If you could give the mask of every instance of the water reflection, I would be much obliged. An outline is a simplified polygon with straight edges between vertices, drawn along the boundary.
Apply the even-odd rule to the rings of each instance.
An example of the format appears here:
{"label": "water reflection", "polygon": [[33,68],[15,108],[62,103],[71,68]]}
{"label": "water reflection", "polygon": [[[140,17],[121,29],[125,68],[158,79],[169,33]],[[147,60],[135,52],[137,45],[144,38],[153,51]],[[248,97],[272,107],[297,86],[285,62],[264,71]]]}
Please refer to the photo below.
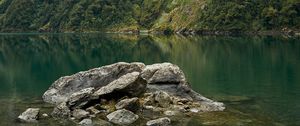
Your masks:
{"label": "water reflection", "polygon": [[[216,99],[220,99],[228,102],[229,108],[233,108],[246,113],[261,117],[270,116],[271,119],[261,119],[264,120],[277,121],[284,124],[294,125],[299,124],[300,102],[298,98],[300,94],[300,45],[299,38],[265,37],[214,37],[210,36],[202,37],[164,36],[139,36],[88,34],[10,34],[6,35],[0,35],[0,100],[13,101],[8,103],[15,104],[17,100],[24,101],[24,97],[40,97],[53,81],[62,76],[72,74],[79,71],[101,66],[121,61],[132,62],[139,61],[148,64],[160,62],[171,62],[179,65],[184,71],[194,89],[207,96]],[[252,100],[245,102],[239,102],[230,100],[233,96],[239,96],[252,98]],[[9,109],[9,113],[15,113],[14,108]],[[5,107],[1,107],[0,111],[7,111]],[[11,119],[17,114],[12,114]],[[5,114],[0,117],[7,117]]]}

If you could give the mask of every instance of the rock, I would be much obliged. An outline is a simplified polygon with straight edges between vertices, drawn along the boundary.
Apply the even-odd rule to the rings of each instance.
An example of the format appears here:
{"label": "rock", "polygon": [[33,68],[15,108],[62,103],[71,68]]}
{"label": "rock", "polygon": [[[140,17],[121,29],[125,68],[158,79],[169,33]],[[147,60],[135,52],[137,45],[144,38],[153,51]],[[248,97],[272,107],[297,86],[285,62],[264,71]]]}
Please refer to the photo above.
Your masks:
{"label": "rock", "polygon": [[101,111],[97,109],[93,106],[90,107],[86,109],[89,113],[97,115],[95,114],[97,114],[101,112]]}
{"label": "rock", "polygon": [[191,108],[190,111],[190,112],[197,113],[199,112],[199,109],[195,108]]}
{"label": "rock", "polygon": [[171,120],[169,118],[165,117],[164,118],[154,119],[156,120],[151,120],[146,123],[147,126],[167,126],[171,124]]}
{"label": "rock", "polygon": [[162,91],[159,91],[155,92],[155,99],[154,97],[155,101],[157,101],[160,106],[166,108],[170,106],[171,100],[171,99],[168,93]]}
{"label": "rock", "polygon": [[79,120],[85,118],[89,116],[89,112],[86,111],[81,109],[76,109],[72,111],[72,116]]}
{"label": "rock", "polygon": [[177,114],[179,112],[168,110],[163,113],[168,116],[173,116]]}
{"label": "rock", "polygon": [[115,124],[122,125],[128,125],[134,123],[139,117],[139,116],[130,111],[123,109],[119,110],[118,110],[109,114],[110,115],[107,115],[108,120],[113,123]]}
{"label": "rock", "polygon": [[186,81],[184,74],[180,68],[176,65],[169,63],[163,63],[159,64],[147,65],[143,70],[141,74],[141,77],[145,79],[150,84],[178,84]]}
{"label": "rock", "polygon": [[92,87],[96,89],[98,89],[108,84],[122,76],[128,73],[137,72],[141,72],[142,70],[145,66],[143,63],[128,63],[120,62],[114,64],[92,69],[87,71],[80,72],[73,75],[69,76],[62,77],[55,81],[48,90],[44,93],[43,98],[44,101],[50,103],[54,104],[58,104],[62,102],[67,102],[67,101],[72,94],[86,88],[90,88]]}
{"label": "rock", "polygon": [[41,115],[44,117],[48,117],[48,114],[44,113]]}
{"label": "rock", "polygon": [[68,108],[65,102],[63,102],[61,103],[55,107],[52,113],[50,114],[54,117],[61,117],[65,118],[70,117],[71,113],[70,109]]}
{"label": "rock", "polygon": [[124,99],[120,101],[115,105],[116,109],[124,109],[129,110],[134,112],[138,110],[140,107],[139,103],[139,99],[136,97],[134,98],[128,99]]}
{"label": "rock", "polygon": [[80,124],[78,125],[85,126],[93,126],[93,123],[91,119],[84,119],[78,123]]}
{"label": "rock", "polygon": [[140,72],[133,72],[122,76],[116,80],[112,81],[112,82],[96,91],[93,95],[94,98],[97,98],[101,96],[111,94],[112,96],[114,91],[115,92],[121,94],[125,94],[131,96],[138,96],[145,92],[147,84],[147,82],[143,79],[139,77]]}
{"label": "rock", "polygon": [[68,102],[67,102],[69,106],[72,106],[72,108],[81,108],[86,104],[87,104],[88,101],[87,101],[91,94],[92,94],[94,90],[93,86],[92,88],[86,88],[74,93],[69,97]]}
{"label": "rock", "polygon": [[28,108],[27,110],[20,115],[18,117],[19,121],[24,122],[37,122],[38,116],[40,109],[38,108]]}
{"label": "rock", "polygon": [[154,94],[152,93],[145,93],[144,96],[145,97],[142,101],[143,106],[152,105],[153,105],[155,101],[154,98]]}

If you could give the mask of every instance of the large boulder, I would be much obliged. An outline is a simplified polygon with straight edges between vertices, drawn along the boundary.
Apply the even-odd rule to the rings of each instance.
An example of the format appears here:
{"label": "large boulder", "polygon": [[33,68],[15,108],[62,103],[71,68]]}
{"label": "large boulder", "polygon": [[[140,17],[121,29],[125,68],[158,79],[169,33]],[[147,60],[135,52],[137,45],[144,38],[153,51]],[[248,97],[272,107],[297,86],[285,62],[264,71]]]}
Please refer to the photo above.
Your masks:
{"label": "large boulder", "polygon": [[95,99],[99,98],[99,97],[114,93],[115,91],[115,94],[122,94],[130,96],[138,96],[142,94],[142,93],[146,91],[147,83],[144,79],[140,78],[140,73],[138,72],[133,72],[124,75],[105,86],[96,91],[95,92],[92,97]]}
{"label": "large boulder", "polygon": [[128,73],[137,72],[141,72],[145,66],[143,63],[128,63],[120,62],[114,64],[92,69],[87,71],[80,72],[70,76],[61,77],[51,85],[51,87],[44,93],[43,98],[44,101],[50,103],[54,104],[58,104],[62,102],[67,102],[67,101],[72,94],[83,89],[92,87],[96,89],[98,89],[108,84],[122,76]]}
{"label": "large boulder", "polygon": [[134,123],[139,117],[139,116],[130,111],[123,109],[119,110],[118,110],[109,114],[110,115],[107,115],[108,120],[113,123],[115,124],[122,125],[128,125]]}
{"label": "large boulder", "polygon": [[38,108],[28,108],[27,110],[20,115],[18,117],[19,121],[24,122],[36,122],[38,118],[38,116],[40,109]]}

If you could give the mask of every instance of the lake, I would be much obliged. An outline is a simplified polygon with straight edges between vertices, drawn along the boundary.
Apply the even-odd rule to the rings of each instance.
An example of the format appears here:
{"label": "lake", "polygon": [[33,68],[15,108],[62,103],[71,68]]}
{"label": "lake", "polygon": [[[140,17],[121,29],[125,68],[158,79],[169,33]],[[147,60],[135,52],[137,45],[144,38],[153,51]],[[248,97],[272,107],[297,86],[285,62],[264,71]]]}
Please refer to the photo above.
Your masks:
{"label": "lake", "polygon": [[[29,107],[41,107],[45,113],[51,111],[52,107],[42,102],[41,96],[55,80],[62,76],[68,75],[93,68],[122,61],[129,62],[142,62],[149,64],[164,62],[170,62],[178,65],[185,73],[194,90],[207,97],[227,104],[225,112],[211,112],[189,117],[185,125],[193,126],[202,125],[275,125],[281,126],[288,125],[300,125],[300,39],[296,38],[264,36],[258,37],[249,36],[237,37],[221,36],[217,37],[213,36],[178,36],[140,35],[94,34],[0,34],[0,125],[20,125],[16,120],[18,115]],[[65,122],[42,120],[37,125],[61,125]]]}

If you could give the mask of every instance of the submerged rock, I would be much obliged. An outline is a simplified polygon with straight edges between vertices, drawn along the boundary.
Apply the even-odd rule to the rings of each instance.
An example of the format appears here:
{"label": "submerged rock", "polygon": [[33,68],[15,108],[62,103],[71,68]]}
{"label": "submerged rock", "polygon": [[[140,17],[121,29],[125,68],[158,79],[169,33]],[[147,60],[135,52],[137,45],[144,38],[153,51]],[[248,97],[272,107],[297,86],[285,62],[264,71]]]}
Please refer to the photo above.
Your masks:
{"label": "submerged rock", "polygon": [[120,101],[115,105],[116,109],[124,109],[129,110],[134,112],[138,110],[140,107],[138,99],[139,100],[136,96],[135,98],[125,99],[124,99]]}
{"label": "submerged rock", "polygon": [[115,126],[113,124],[105,120],[99,118],[95,118],[93,121],[93,125],[96,126]]}
{"label": "submerged rock", "polygon": [[28,108],[27,110],[20,115],[18,117],[19,121],[24,122],[37,122],[38,116],[40,109],[38,108]]}
{"label": "submerged rock", "polygon": [[96,89],[98,89],[108,84],[122,76],[128,73],[137,72],[141,72],[142,70],[145,66],[143,63],[128,63],[120,62],[114,64],[92,69],[87,71],[77,73],[73,75],[69,76],[62,77],[60,78],[52,84],[50,88],[44,93],[43,98],[44,101],[50,103],[54,104],[58,104],[62,102],[67,102],[67,101],[72,94],[83,89],[92,87]]}
{"label": "submerged rock", "polygon": [[171,124],[171,120],[167,117],[163,117],[165,118],[154,119],[156,120],[151,120],[146,123],[147,126],[167,126]]}
{"label": "submerged rock", "polygon": [[122,125],[128,125],[134,123],[139,117],[139,116],[130,111],[123,109],[119,110],[118,110],[109,114],[110,115],[107,115],[108,120],[113,123],[115,124]]}

